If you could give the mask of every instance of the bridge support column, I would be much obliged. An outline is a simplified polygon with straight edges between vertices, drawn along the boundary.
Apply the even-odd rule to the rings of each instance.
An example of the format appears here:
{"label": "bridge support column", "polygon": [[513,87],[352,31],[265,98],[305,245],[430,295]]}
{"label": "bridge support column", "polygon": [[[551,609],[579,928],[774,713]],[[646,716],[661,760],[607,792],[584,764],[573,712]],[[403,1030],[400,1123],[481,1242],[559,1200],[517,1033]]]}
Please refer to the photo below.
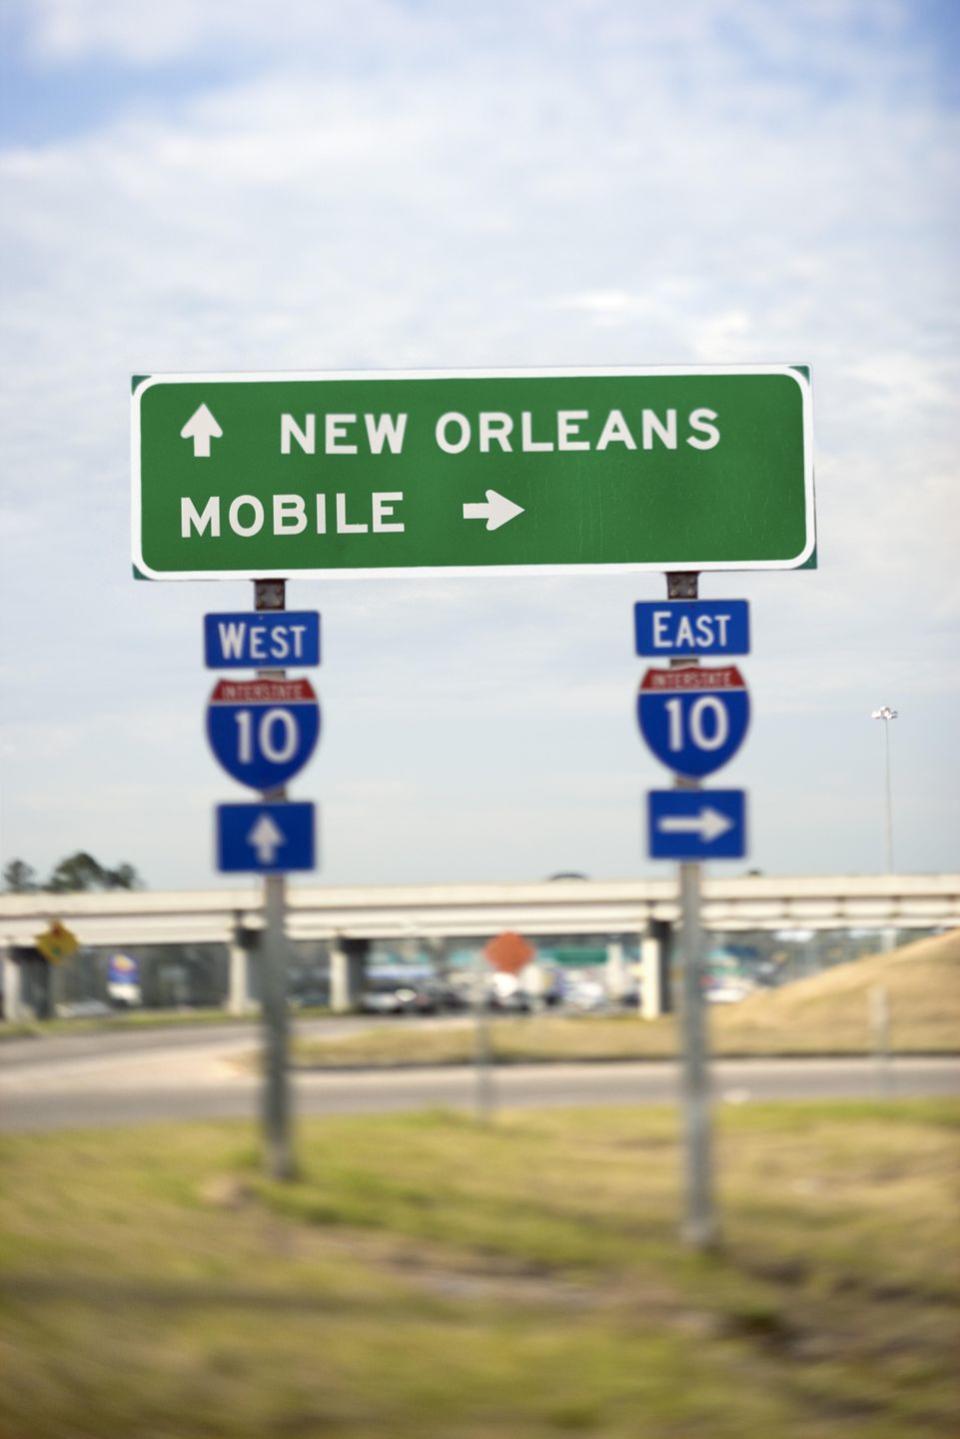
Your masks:
{"label": "bridge support column", "polygon": [[655,1019],[673,1011],[670,969],[671,927],[667,922],[652,921],[648,934],[641,939],[641,1014],[644,1019]]}
{"label": "bridge support column", "polygon": [[22,996],[22,978],[20,966],[14,959],[9,948],[3,947],[0,951],[0,967],[2,975],[3,1016],[6,1021],[18,1021],[25,1017]]}
{"label": "bridge support column", "polygon": [[227,1006],[229,1014],[242,1015],[252,1012],[254,1006],[251,991],[251,972],[250,953],[246,947],[234,943],[229,946],[228,1002]]}
{"label": "bridge support column", "polygon": [[339,939],[333,943],[330,954],[330,1003],[333,1013],[345,1013],[355,1009],[359,1003],[369,945],[369,941],[360,939]]}
{"label": "bridge support column", "polygon": [[617,1004],[622,1002],[628,986],[628,979],[624,955],[624,946],[621,940],[611,940],[607,946],[607,957],[605,969],[605,985],[608,1001]]}

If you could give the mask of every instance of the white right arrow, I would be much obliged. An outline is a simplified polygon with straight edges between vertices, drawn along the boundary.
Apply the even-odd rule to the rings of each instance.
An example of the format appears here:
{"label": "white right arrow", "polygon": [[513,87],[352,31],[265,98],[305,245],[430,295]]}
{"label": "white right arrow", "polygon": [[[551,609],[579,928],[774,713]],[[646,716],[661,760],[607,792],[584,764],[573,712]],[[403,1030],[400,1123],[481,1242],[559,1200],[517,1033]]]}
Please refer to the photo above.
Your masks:
{"label": "white right arrow", "polygon": [[211,453],[211,439],[222,437],[222,429],[205,403],[202,403],[184,425],[180,432],[181,438],[192,439],[194,448],[194,457],[209,457]]}
{"label": "white right arrow", "polygon": [[682,834],[686,833],[697,834],[706,842],[711,842],[734,827],[734,822],[725,815],[708,806],[695,815],[687,816],[666,816],[659,819],[658,827],[662,831],[668,833]]}
{"label": "white right arrow", "polygon": [[286,842],[286,838],[268,814],[264,813],[259,818],[247,836],[247,840],[255,851],[260,864],[269,865],[273,863],[278,848]]}
{"label": "white right arrow", "polygon": [[492,489],[487,489],[486,494],[486,501],[477,503],[464,503],[462,516],[466,519],[485,519],[487,531],[495,530],[523,512],[523,508]]}

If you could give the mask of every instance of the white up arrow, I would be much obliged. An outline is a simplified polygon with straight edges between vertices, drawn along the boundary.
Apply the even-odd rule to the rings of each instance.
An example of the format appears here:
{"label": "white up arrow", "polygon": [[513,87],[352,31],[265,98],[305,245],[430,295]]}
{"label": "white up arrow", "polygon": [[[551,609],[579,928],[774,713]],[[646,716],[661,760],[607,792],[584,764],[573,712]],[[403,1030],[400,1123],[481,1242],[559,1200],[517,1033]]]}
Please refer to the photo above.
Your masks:
{"label": "white up arrow", "polygon": [[495,530],[523,512],[523,508],[489,488],[486,492],[486,501],[477,503],[464,503],[462,516],[466,519],[485,519],[487,531]]}
{"label": "white up arrow", "polygon": [[268,814],[262,814],[248,834],[247,840],[255,851],[260,864],[271,865],[276,857],[277,849],[287,842],[284,835]]}
{"label": "white up arrow", "polygon": [[194,457],[209,457],[211,453],[211,439],[222,437],[222,429],[205,403],[202,403],[185,424],[180,432],[181,438],[192,439],[194,448]]}
{"label": "white up arrow", "polygon": [[660,818],[658,827],[662,832],[678,834],[689,833],[699,835],[704,842],[711,842],[734,827],[733,821],[726,816],[708,805],[693,816],[665,816]]}

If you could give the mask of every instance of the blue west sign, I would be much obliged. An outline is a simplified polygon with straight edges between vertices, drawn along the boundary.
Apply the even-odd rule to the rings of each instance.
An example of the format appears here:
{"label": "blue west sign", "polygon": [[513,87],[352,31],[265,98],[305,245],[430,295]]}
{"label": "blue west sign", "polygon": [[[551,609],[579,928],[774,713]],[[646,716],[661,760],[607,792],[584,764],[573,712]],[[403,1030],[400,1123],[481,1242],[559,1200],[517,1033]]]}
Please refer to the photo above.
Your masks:
{"label": "blue west sign", "polygon": [[320,617],[317,611],[279,611],[275,612],[236,612],[208,614],[204,616],[204,650],[206,667],[215,669],[288,667],[320,665]]}
{"label": "blue west sign", "polygon": [[638,720],[643,736],[656,757],[678,774],[694,778],[708,775],[729,761],[742,744],[749,722],[749,698],[743,678],[735,665],[722,668],[682,667],[667,669],[649,668],[641,683],[638,699]]}

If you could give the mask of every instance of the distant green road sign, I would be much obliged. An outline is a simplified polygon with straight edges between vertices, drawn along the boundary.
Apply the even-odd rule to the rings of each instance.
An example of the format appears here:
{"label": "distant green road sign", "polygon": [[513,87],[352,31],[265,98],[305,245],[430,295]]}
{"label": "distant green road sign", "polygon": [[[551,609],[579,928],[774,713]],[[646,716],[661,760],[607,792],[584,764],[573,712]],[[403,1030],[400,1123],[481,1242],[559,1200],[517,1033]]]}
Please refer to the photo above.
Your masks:
{"label": "distant green road sign", "polygon": [[159,375],[140,380],[133,393],[133,558],[138,570],[153,579],[290,576],[527,567],[703,570],[795,568],[810,560],[815,546],[810,383],[801,368],[773,366],[665,370]]}

